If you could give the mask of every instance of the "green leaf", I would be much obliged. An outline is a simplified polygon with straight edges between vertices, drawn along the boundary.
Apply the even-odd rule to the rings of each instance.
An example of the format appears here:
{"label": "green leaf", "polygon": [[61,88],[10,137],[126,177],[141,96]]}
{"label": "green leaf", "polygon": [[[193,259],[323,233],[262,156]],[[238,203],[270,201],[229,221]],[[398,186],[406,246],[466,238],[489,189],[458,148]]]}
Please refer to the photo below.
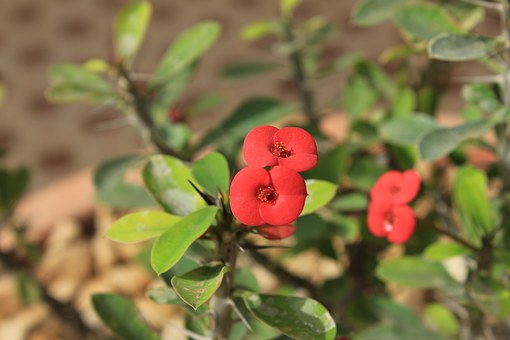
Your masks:
{"label": "green leaf", "polygon": [[355,64],[355,70],[356,74],[366,80],[375,91],[379,94],[389,99],[393,97],[395,89],[392,79],[378,66],[366,60],[362,59]]}
{"label": "green leaf", "polygon": [[427,305],[423,313],[424,315],[424,322],[432,329],[436,331],[445,337],[456,337],[459,331],[459,326],[457,320],[450,310],[438,303],[433,303],[428,305]]}
{"label": "green leaf", "polygon": [[494,317],[500,320],[507,318],[510,314],[510,291],[508,290],[508,286],[502,283],[501,279],[496,280],[495,278],[481,276],[473,279],[470,289],[470,296],[476,305],[485,315]]}
{"label": "green leaf", "polygon": [[284,334],[295,339],[324,340],[334,340],[336,333],[336,325],[326,308],[313,299],[300,297],[256,294],[248,292],[243,295],[243,299],[250,312],[260,320],[268,325],[277,329]]}
{"label": "green leaf", "polygon": [[350,117],[354,120],[360,119],[375,102],[377,100],[377,96],[367,80],[363,77],[359,76],[354,76],[349,79],[343,94],[342,99],[343,105]]}
{"label": "green leaf", "polygon": [[158,304],[180,305],[184,304],[175,291],[169,287],[166,286],[162,287],[149,289],[146,294],[149,299]]}
{"label": "green leaf", "polygon": [[224,274],[230,271],[228,267],[218,264],[215,265],[209,264],[193,270],[181,276],[174,276],[171,281],[173,287],[178,295],[195,310],[211,298],[220,286],[223,279]]}
{"label": "green leaf", "polygon": [[301,0],[280,0],[280,10],[282,14],[283,17],[290,17],[294,11],[297,6],[301,3]]}
{"label": "green leaf", "polygon": [[455,281],[448,273],[441,263],[427,260],[419,257],[407,256],[395,258],[380,262],[376,270],[376,276],[380,279],[388,283],[394,283],[404,287],[423,288],[430,288],[439,289],[451,295],[457,295],[462,293],[463,289],[462,285]]}
{"label": "green leaf", "polygon": [[207,205],[188,181],[193,181],[191,170],[183,162],[176,158],[171,156],[155,155],[150,158],[143,170],[143,178],[146,187],[156,200],[167,212],[181,216],[185,215]]}
{"label": "green leaf", "polygon": [[169,121],[168,111],[174,107],[191,81],[197,67],[198,63],[195,62],[181,69],[172,76],[171,81],[162,84],[155,93],[156,97],[151,106],[151,113],[157,125],[159,126]]}
{"label": "green leaf", "polygon": [[490,40],[488,38],[461,34],[450,34],[446,33],[438,36],[431,40],[428,45],[428,51],[429,57],[436,59],[447,61],[462,61],[475,60],[484,57],[490,52],[491,48]]}
{"label": "green leaf", "polygon": [[134,304],[129,299],[113,294],[94,294],[92,297],[93,306],[97,313],[106,325],[116,334],[123,339],[130,340],[141,340],[139,339],[156,340],[160,338],[142,321]]}
{"label": "green leaf", "polygon": [[436,121],[428,115],[422,114],[413,114],[412,116],[391,118],[382,124],[379,129],[379,134],[383,140],[389,143],[401,146],[416,146],[422,135],[431,130],[438,127]]}
{"label": "green leaf", "polygon": [[460,33],[460,29],[457,25],[455,21],[443,7],[431,3],[417,2],[400,7],[395,14],[395,20],[399,28],[416,38],[424,40],[429,40],[442,33]]}
{"label": "green leaf", "polygon": [[362,0],[356,4],[352,13],[352,20],[354,24],[361,26],[370,26],[379,24],[392,18],[399,7],[404,4],[413,1],[411,0]]}
{"label": "green leaf", "polygon": [[246,41],[253,41],[261,38],[268,35],[275,33],[275,23],[271,21],[259,21],[251,23],[243,29],[242,34],[242,38]]}
{"label": "green leaf", "polygon": [[463,30],[467,32],[471,30],[477,26],[484,19],[485,15],[485,9],[482,7],[475,4],[471,4],[466,2],[447,2],[442,4],[455,18],[460,23]]}
{"label": "green leaf", "polygon": [[172,149],[181,151],[187,147],[192,136],[192,132],[189,127],[188,123],[172,123],[168,121],[160,127],[159,130],[162,138],[164,138],[166,145],[170,146]]}
{"label": "green leaf", "polygon": [[196,181],[212,195],[216,197],[218,193],[218,189],[224,192],[228,192],[230,181],[230,173],[227,161],[223,155],[217,152],[213,152],[194,162],[191,170],[192,174]]}
{"label": "green leaf", "polygon": [[451,242],[442,242],[438,241],[440,242],[433,243],[426,248],[423,254],[424,258],[431,260],[440,261],[451,257],[468,255],[470,252],[468,249],[457,243]]}
{"label": "green leaf", "polygon": [[209,111],[214,109],[223,103],[223,98],[220,94],[216,93],[211,93],[202,96],[194,100],[192,104],[188,106],[187,111],[189,116],[193,116],[201,114]]}
{"label": "green leaf", "polygon": [[222,77],[232,80],[242,79],[274,70],[274,69],[280,65],[272,63],[252,62],[243,62],[227,66],[222,72]]}
{"label": "green leaf", "polygon": [[122,156],[108,160],[100,164],[94,169],[93,178],[93,182],[97,191],[108,191],[114,189],[123,183],[126,170],[135,163],[140,161],[143,159],[138,155],[125,155],[127,156]]}
{"label": "green leaf", "polygon": [[347,159],[348,155],[348,148],[344,145],[339,145],[322,155],[319,156],[318,163],[314,168],[308,171],[303,173],[303,176],[308,179],[319,179],[329,181],[335,183],[339,183],[343,175],[345,175],[348,163]]}
{"label": "green leaf", "polygon": [[205,51],[211,47],[213,43],[217,40],[220,34],[220,26],[217,22],[211,21],[203,21],[193,26],[180,35],[172,44],[163,57],[154,74],[153,86],[160,86],[170,80],[174,75],[200,58]]}
{"label": "green leaf", "polygon": [[279,101],[269,98],[253,98],[243,103],[228,117],[220,123],[218,127],[214,128],[207,133],[200,142],[200,146],[204,146],[212,143],[221,144],[225,143],[234,144],[242,140],[251,129],[258,126],[268,124],[281,118],[290,111]]}
{"label": "green leaf", "polygon": [[372,188],[375,183],[385,170],[385,169],[378,165],[374,159],[370,158],[358,158],[354,159],[353,163],[349,171],[349,178],[351,183],[353,187],[361,190],[368,191]]}
{"label": "green leaf", "polygon": [[398,88],[395,92],[394,97],[392,98],[390,110],[392,117],[398,117],[409,116],[413,113],[416,106],[416,102],[417,100],[416,95],[413,89],[407,86],[403,86]]}
{"label": "green leaf", "polygon": [[333,198],[335,194],[337,189],[337,185],[333,183],[321,180],[309,179],[305,181],[308,194],[306,199],[304,208],[300,216],[306,215],[311,213],[321,208],[327,204]]}
{"label": "green leaf", "polygon": [[151,16],[152,9],[150,3],[146,1],[141,1],[139,2],[133,3],[124,7],[117,17],[115,25],[115,44],[117,56],[124,60],[129,60],[133,58],[142,42]]}
{"label": "green leaf", "polygon": [[80,101],[80,100],[96,102],[102,102],[114,99],[116,95],[114,89],[101,76],[78,65],[72,64],[59,64],[50,68],[51,85],[47,92],[47,96],[50,100],[63,102]]}
{"label": "green leaf", "polygon": [[364,211],[368,206],[368,199],[367,195],[359,193],[351,193],[349,194],[345,194],[337,198],[333,201],[331,205],[333,209],[340,211],[346,211],[350,212],[359,211]]}
{"label": "green leaf", "polygon": [[158,237],[154,243],[151,253],[151,265],[158,275],[166,271],[175,265],[194,241],[200,237],[212,224],[218,209],[217,207],[205,207],[186,216]]}
{"label": "green leaf", "polygon": [[497,93],[496,86],[492,84],[471,83],[466,85],[462,89],[462,96],[465,100],[474,105],[483,111],[489,113],[493,113],[502,107],[502,103]]}
{"label": "green leaf", "polygon": [[465,166],[458,169],[454,180],[453,189],[453,201],[462,220],[463,224],[463,230],[472,242],[480,243],[480,239],[482,235],[486,234],[492,230],[494,226],[487,194],[487,180],[486,173],[476,168],[469,166]]}
{"label": "green leaf", "polygon": [[260,292],[260,287],[256,277],[253,273],[250,268],[246,267],[237,268],[235,274],[235,284],[237,289],[247,290],[255,292]]}
{"label": "green leaf", "polygon": [[23,195],[28,185],[30,177],[29,172],[27,168],[22,167],[15,170],[8,170],[0,169],[0,221],[5,213],[6,216],[11,214],[14,207],[17,202]]}
{"label": "green leaf", "polygon": [[444,128],[442,127],[431,129],[422,135],[418,143],[418,151],[422,160],[427,161],[435,160],[449,153],[466,140],[483,136],[490,126],[489,122],[481,121],[475,121],[473,122],[469,122],[453,127]]}
{"label": "green leaf", "polygon": [[180,217],[162,212],[154,211],[143,211],[126,215],[116,221],[107,232],[107,237],[115,241],[130,243],[143,241],[160,235],[182,219]]}

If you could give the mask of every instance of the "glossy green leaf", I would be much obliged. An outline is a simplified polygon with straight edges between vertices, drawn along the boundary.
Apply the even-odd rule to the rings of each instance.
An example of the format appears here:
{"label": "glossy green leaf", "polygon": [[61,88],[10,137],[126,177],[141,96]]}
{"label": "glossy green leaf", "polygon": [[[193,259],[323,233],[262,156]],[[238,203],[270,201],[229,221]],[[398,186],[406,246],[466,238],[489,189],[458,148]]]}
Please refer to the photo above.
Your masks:
{"label": "glossy green leaf", "polygon": [[458,33],[462,30],[458,26],[455,21],[443,7],[432,3],[418,2],[402,6],[395,12],[395,21],[399,27],[401,29],[412,36],[419,39],[425,40],[429,40],[442,33]]}
{"label": "glossy green leaf", "polygon": [[487,194],[487,177],[486,173],[474,167],[469,166],[465,166],[458,169],[454,180],[453,189],[453,201],[462,220],[463,224],[463,231],[473,242],[480,243],[480,237],[492,230],[494,226]]}
{"label": "glossy green leaf", "polygon": [[277,329],[284,334],[292,338],[298,339],[317,340],[334,340],[336,333],[336,325],[326,308],[313,299],[301,297],[270,295],[260,295],[248,292],[243,295],[245,304],[255,317],[268,325]]}
{"label": "glossy green leaf", "polygon": [[174,75],[200,58],[206,50],[210,48],[214,42],[218,39],[221,30],[219,24],[214,21],[203,21],[193,26],[180,35],[172,44],[163,57],[154,74],[153,85],[160,86],[170,80]]}
{"label": "glossy green leaf", "polygon": [[353,120],[360,119],[377,100],[377,96],[373,89],[365,78],[360,76],[354,76],[349,79],[342,97],[343,106],[349,115]]}
{"label": "glossy green leaf", "polygon": [[413,114],[412,116],[391,118],[380,125],[379,132],[380,135],[383,140],[389,143],[402,146],[416,146],[420,138],[420,137],[430,130],[438,127],[436,121],[428,115],[422,114]]}
{"label": "glossy green leaf", "polygon": [[166,271],[175,265],[194,241],[200,237],[212,224],[218,209],[215,207],[205,207],[186,216],[158,237],[154,243],[151,254],[151,264],[156,273],[160,274]]}
{"label": "glossy green leaf", "polygon": [[445,128],[441,127],[432,129],[422,134],[418,144],[418,151],[422,160],[429,161],[435,160],[446,155],[455,149],[463,142],[469,139],[476,138],[483,136],[490,126],[489,122],[481,121],[477,121],[475,122],[468,122],[458,126]]}
{"label": "glossy green leaf", "polygon": [[243,103],[228,117],[217,126],[208,132],[200,142],[200,146],[204,146],[213,143],[219,144],[226,143],[235,143],[242,140],[250,130],[258,126],[268,124],[278,120],[288,113],[289,111],[282,103],[274,99],[268,98],[253,98]]}
{"label": "glossy green leaf", "polygon": [[4,216],[1,215],[10,215],[16,203],[22,196],[27,188],[29,182],[30,176],[29,172],[27,168],[22,167],[14,170],[10,170],[0,169],[0,221]]}
{"label": "glossy green leaf", "polygon": [[186,149],[192,137],[192,132],[189,127],[188,123],[172,123],[168,121],[159,128],[161,137],[165,140],[166,144],[174,150],[180,151]]}
{"label": "glossy green leaf", "polygon": [[194,181],[190,168],[177,158],[170,156],[156,155],[150,157],[146,165],[143,170],[143,178],[146,187],[156,200],[167,212],[181,216],[185,215],[207,205],[188,181]]}
{"label": "glossy green leaf", "polygon": [[295,9],[301,2],[301,0],[280,0],[280,8],[282,15],[282,16],[287,17],[291,16]]}
{"label": "glossy green leaf", "polygon": [[441,263],[424,259],[419,257],[409,256],[402,256],[404,257],[394,258],[380,262],[376,270],[376,276],[387,283],[394,283],[405,287],[422,288],[433,288],[442,290],[449,294],[456,295],[462,293],[463,287],[451,277]]}
{"label": "glossy green leaf", "polygon": [[404,4],[414,0],[363,0],[358,2],[354,8],[352,15],[352,20],[354,24],[362,26],[370,26],[379,24],[392,18],[397,9]]}
{"label": "glossy green leaf", "polygon": [[151,4],[147,1],[140,1],[128,5],[120,12],[116,20],[115,27],[115,44],[117,56],[121,58],[121,60],[129,60],[133,58],[142,43],[146,30],[150,20],[152,9]]}
{"label": "glossy green leaf", "polygon": [[446,33],[438,36],[431,40],[428,45],[428,51],[429,57],[436,59],[447,61],[462,61],[475,60],[483,57],[487,55],[491,48],[489,39],[484,37],[459,34],[450,34]]}
{"label": "glossy green leaf", "polygon": [[210,264],[195,269],[181,276],[174,276],[171,281],[172,285],[176,292],[181,298],[184,301],[196,310],[196,309],[209,300],[220,286],[222,282],[224,274],[230,271],[228,267],[218,264],[214,265]]}
{"label": "glossy green leaf", "polygon": [[124,178],[127,170],[142,159],[139,155],[127,155],[108,160],[100,164],[94,169],[93,180],[96,191],[96,201],[101,204],[105,204],[114,207],[121,208],[148,207],[153,205],[153,201],[142,187],[125,182]]}
{"label": "glossy green leaf", "polygon": [[357,211],[361,211],[365,210],[368,206],[368,198],[366,194],[356,193],[351,193],[349,194],[345,194],[337,198],[333,201],[331,205],[333,209],[340,211],[346,211],[350,212]]}
{"label": "glossy green leaf", "polygon": [[224,192],[228,192],[230,181],[230,173],[227,161],[223,155],[217,152],[213,152],[194,162],[192,169],[192,174],[196,181],[212,195],[215,197],[218,193],[218,189]]}
{"label": "glossy green leaf", "polygon": [[243,29],[242,34],[242,38],[246,41],[253,41],[264,37],[270,34],[275,33],[276,26],[274,22],[268,21],[260,21],[251,23]]}
{"label": "glossy green leaf", "polygon": [[113,88],[99,75],[80,66],[75,64],[60,64],[54,66],[50,69],[51,85],[47,92],[47,96],[50,100],[63,102],[78,101],[82,100],[86,101],[99,102],[115,99],[116,94]]}
{"label": "glossy green leaf", "polygon": [[348,158],[348,148],[344,145],[339,145],[323,154],[324,155],[319,155],[318,164],[312,169],[303,173],[304,178],[311,179],[320,179],[335,183],[339,183],[346,172],[348,163],[347,156]]}
{"label": "glossy green leaf", "polygon": [[234,80],[242,79],[256,75],[262,74],[273,70],[280,65],[272,63],[252,62],[244,62],[231,65],[222,70],[222,76],[227,79]]}
{"label": "glossy green leaf", "polygon": [[458,321],[451,311],[444,306],[438,303],[433,303],[428,305],[427,305],[423,313],[424,317],[424,322],[432,329],[436,331],[445,337],[454,337],[458,335],[459,329]]}
{"label": "glossy green leaf", "polygon": [[160,235],[182,219],[180,217],[162,212],[154,211],[143,211],[141,212],[137,212],[126,215],[115,221],[107,233],[107,237],[115,241],[130,243],[146,240]]}
{"label": "glossy green leaf", "polygon": [[423,254],[424,258],[429,260],[433,260],[440,261],[451,257],[468,255],[470,252],[468,249],[457,243],[451,242],[442,242],[440,241],[435,243],[430,244],[425,250]]}
{"label": "glossy green leaf", "polygon": [[128,299],[115,294],[94,294],[92,297],[92,302],[95,310],[106,325],[116,334],[122,339],[131,340],[141,340],[139,339],[156,340],[159,338],[140,317],[136,306]]}
{"label": "glossy green leaf", "polygon": [[337,185],[333,183],[321,180],[310,179],[305,181],[308,194],[306,198],[305,205],[303,210],[300,216],[306,215],[311,213],[321,208],[331,201],[335,194],[337,189]]}

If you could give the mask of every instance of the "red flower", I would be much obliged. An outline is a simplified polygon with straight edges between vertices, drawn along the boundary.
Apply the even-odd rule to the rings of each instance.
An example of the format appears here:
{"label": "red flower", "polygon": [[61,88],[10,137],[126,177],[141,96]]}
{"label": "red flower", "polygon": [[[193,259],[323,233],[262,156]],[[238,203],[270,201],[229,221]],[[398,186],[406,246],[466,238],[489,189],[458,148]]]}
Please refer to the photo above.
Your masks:
{"label": "red flower", "polygon": [[257,226],[265,224],[278,225],[284,225],[296,220],[303,208],[307,194],[304,180],[298,173],[288,168],[280,166],[275,166],[268,171],[263,168],[249,167],[244,168],[237,173],[232,182],[230,192],[230,205],[233,215],[241,222],[250,226]]}
{"label": "red flower", "polygon": [[387,172],[381,176],[375,184],[370,193],[371,199],[381,201],[389,201],[394,204],[399,205],[408,203],[414,199],[418,192],[420,187],[420,176],[416,171],[412,170],[401,172],[392,170]]}
{"label": "red flower", "polygon": [[414,231],[416,222],[415,216],[413,211],[408,205],[394,205],[389,201],[383,201],[379,200],[370,202],[368,210],[368,217],[367,222],[369,230],[375,237],[386,237],[391,243],[405,243],[410,238]]}
{"label": "red flower", "polygon": [[260,234],[265,238],[269,240],[278,240],[285,239],[293,235],[296,229],[293,225],[288,224],[286,225],[275,226],[273,225],[265,225],[257,228]]}
{"label": "red flower", "polygon": [[308,170],[314,167],[317,163],[318,158],[317,153],[317,147],[314,138],[307,132],[301,128],[293,127],[288,127],[280,129],[272,126],[260,126],[251,130],[247,135],[244,141],[243,152],[245,162],[252,167],[260,167],[280,165],[299,172]]}

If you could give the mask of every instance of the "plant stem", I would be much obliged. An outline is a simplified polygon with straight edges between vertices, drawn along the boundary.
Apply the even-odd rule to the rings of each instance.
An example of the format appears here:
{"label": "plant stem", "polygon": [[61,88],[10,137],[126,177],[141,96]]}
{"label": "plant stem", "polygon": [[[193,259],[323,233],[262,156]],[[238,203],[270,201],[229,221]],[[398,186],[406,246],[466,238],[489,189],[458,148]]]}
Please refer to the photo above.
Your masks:
{"label": "plant stem", "polygon": [[289,60],[292,66],[293,72],[293,77],[298,89],[299,96],[303,113],[306,115],[309,121],[318,133],[318,119],[316,115],[314,99],[309,80],[304,67],[302,51],[296,46],[296,40],[294,35],[292,22],[290,18],[286,18],[283,23],[284,33],[284,41],[290,46],[292,46],[292,51],[289,55]]}

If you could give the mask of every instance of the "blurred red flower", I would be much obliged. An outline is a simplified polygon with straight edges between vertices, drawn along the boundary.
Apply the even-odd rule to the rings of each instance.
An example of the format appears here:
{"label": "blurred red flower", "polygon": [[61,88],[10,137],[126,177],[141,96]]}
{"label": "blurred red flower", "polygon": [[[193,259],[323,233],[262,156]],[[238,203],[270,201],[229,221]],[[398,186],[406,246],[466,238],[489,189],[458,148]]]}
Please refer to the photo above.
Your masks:
{"label": "blurred red flower", "polygon": [[278,240],[285,239],[293,235],[296,229],[293,225],[288,224],[286,225],[281,225],[277,226],[273,225],[264,225],[257,228],[261,236],[269,240]]}
{"label": "blurred red flower", "polygon": [[402,172],[391,170],[382,175],[375,184],[370,192],[371,200],[374,201],[389,201],[394,204],[399,205],[406,204],[413,200],[418,193],[420,186],[421,179],[419,174],[414,170],[410,170]]}
{"label": "blurred red flower", "polygon": [[376,200],[371,202],[368,209],[368,215],[367,222],[369,230],[375,237],[386,237],[390,243],[403,243],[407,242],[414,232],[416,221],[413,210],[407,205],[393,205],[391,201]]}
{"label": "blurred red flower", "polygon": [[230,194],[230,205],[232,212],[237,219],[244,224],[251,226],[259,226],[264,224],[279,225],[285,225],[297,219],[303,209],[307,194],[305,182],[301,176],[296,172],[288,168],[280,166],[275,166],[268,171],[261,167],[251,167],[249,166],[239,171],[234,178],[231,185]]}
{"label": "blurred red flower", "polygon": [[293,127],[286,127],[281,129],[271,126],[260,126],[251,130],[247,135],[244,141],[243,152],[245,162],[252,167],[260,167],[280,165],[299,172],[308,170],[314,167],[317,163],[318,158],[317,153],[317,147],[314,138],[307,132],[301,128]]}

